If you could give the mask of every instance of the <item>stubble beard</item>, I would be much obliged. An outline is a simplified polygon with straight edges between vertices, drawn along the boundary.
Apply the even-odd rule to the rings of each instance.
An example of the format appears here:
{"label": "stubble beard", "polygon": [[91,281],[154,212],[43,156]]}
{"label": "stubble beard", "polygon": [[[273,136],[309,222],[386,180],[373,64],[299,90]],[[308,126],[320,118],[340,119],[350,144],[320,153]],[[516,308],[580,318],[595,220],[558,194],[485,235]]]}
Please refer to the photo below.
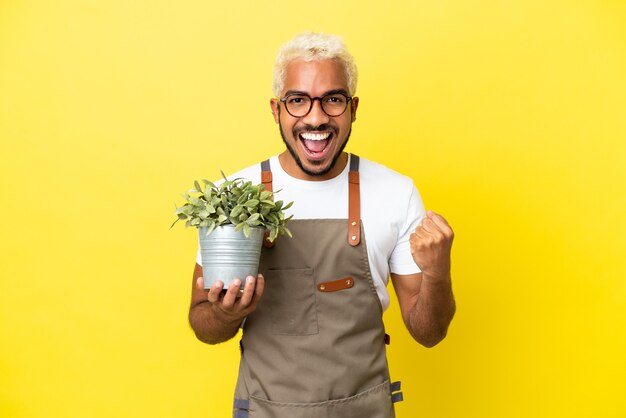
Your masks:
{"label": "stubble beard", "polygon": [[[323,176],[332,170],[343,151],[349,140],[351,133],[351,126],[346,138],[346,139],[339,149],[333,157],[331,164],[327,167],[320,171],[312,171],[306,168],[303,164],[295,149],[292,146],[287,140],[283,131],[282,125],[279,119],[279,130],[283,141],[285,145],[292,157],[296,162],[299,168],[306,174],[313,177]],[[317,166],[323,162],[314,161],[310,163]],[[293,133],[293,135],[297,141],[301,140],[298,137],[297,133]],[[336,136],[333,140],[337,140]]]}

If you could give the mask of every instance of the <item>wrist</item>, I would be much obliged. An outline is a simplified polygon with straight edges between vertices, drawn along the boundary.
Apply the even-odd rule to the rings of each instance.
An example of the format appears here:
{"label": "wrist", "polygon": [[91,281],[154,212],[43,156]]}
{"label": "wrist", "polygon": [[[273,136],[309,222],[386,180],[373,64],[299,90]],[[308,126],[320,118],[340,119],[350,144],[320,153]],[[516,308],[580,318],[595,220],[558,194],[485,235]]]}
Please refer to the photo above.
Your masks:
{"label": "wrist", "polygon": [[222,324],[227,327],[233,327],[237,328],[243,319],[243,316],[240,316],[222,309],[216,304],[212,305],[213,316],[216,321]]}

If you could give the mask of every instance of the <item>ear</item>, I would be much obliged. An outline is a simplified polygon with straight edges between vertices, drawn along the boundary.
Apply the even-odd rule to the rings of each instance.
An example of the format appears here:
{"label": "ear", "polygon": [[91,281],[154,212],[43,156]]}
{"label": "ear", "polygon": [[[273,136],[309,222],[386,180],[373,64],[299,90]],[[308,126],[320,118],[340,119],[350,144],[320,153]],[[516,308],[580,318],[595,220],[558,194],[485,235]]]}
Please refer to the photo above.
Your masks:
{"label": "ear", "polygon": [[351,116],[352,122],[355,122],[356,120],[356,114],[359,102],[359,98],[355,96],[351,101],[351,107],[350,112],[351,110]]}
{"label": "ear", "polygon": [[271,98],[273,99],[270,99],[270,104],[272,112],[274,119],[277,124],[279,123],[279,115],[280,111],[279,106],[279,100],[275,98]]}

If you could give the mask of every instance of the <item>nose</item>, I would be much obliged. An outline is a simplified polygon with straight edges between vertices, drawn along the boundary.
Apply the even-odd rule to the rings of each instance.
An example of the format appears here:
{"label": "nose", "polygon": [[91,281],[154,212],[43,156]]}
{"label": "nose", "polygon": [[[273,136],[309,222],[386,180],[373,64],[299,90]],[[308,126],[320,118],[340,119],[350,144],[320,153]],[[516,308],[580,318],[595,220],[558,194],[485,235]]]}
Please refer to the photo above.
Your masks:
{"label": "nose", "polygon": [[330,117],[323,111],[322,106],[321,98],[313,98],[312,101],[311,108],[308,114],[303,117],[302,119],[304,123],[313,126],[319,126],[325,123],[329,123]]}

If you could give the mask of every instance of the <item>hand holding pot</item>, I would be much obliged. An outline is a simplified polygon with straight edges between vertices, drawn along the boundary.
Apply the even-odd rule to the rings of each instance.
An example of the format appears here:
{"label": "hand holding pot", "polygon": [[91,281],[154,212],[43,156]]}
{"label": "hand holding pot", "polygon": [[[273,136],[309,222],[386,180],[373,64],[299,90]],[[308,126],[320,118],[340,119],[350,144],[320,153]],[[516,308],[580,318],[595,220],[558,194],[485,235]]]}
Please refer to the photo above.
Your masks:
{"label": "hand holding pot", "polygon": [[[235,279],[230,285],[224,294],[223,291],[223,282],[217,280],[208,291],[207,295],[207,299],[218,318],[225,322],[239,322],[246,316],[255,310],[258,303],[264,292],[264,277],[260,273],[256,279],[252,275],[246,278],[245,285],[242,292],[240,292],[241,282],[239,279]],[[204,290],[204,284],[203,277],[198,277],[196,281],[196,287],[200,290]]]}

